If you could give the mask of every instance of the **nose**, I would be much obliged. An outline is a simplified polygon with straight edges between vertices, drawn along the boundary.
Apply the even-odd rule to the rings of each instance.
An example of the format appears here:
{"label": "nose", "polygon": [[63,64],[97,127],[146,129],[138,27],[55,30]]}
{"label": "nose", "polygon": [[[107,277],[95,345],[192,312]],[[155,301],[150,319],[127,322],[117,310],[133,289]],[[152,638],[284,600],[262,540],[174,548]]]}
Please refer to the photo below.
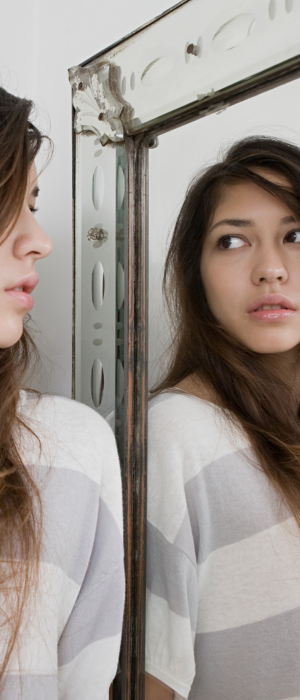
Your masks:
{"label": "nose", "polygon": [[288,278],[288,272],[286,267],[278,250],[272,247],[266,247],[264,250],[260,249],[257,254],[257,258],[252,271],[252,280],[255,285],[260,285],[264,283],[272,284],[275,282],[285,283]]}
{"label": "nose", "polygon": [[46,258],[51,252],[53,247],[51,241],[37,222],[32,213],[28,210],[26,214],[27,221],[23,217],[23,222],[18,221],[20,233],[16,237],[14,241],[14,253],[18,258],[31,257],[35,260]]}

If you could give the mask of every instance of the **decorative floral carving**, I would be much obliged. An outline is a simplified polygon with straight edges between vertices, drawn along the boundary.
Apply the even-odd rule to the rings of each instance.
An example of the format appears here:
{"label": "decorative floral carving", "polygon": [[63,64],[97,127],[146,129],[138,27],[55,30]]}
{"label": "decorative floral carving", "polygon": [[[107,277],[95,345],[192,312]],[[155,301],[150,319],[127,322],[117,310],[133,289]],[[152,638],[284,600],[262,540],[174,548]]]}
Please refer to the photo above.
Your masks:
{"label": "decorative floral carving", "polygon": [[76,132],[91,131],[99,138],[102,146],[110,141],[115,142],[123,141],[124,136],[122,118],[125,112],[126,120],[133,111],[131,107],[123,98],[118,86],[118,68],[111,63],[100,63],[84,68],[79,66],[69,69],[69,80],[72,86],[73,98],[73,103],[76,113],[74,128]]}
{"label": "decorative floral carving", "polygon": [[95,226],[88,230],[87,237],[89,241],[100,241],[105,242],[108,238],[108,232],[100,227],[99,226]]}

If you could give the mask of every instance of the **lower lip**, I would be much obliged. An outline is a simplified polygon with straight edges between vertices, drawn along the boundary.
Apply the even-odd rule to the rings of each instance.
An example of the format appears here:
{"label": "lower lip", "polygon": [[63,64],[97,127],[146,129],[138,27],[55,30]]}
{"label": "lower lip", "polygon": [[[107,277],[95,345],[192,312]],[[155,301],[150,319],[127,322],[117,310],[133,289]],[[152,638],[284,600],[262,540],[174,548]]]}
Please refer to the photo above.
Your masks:
{"label": "lower lip", "polygon": [[259,309],[261,310],[249,312],[249,316],[256,320],[260,320],[270,322],[282,321],[291,317],[295,312],[295,310],[289,309]]}
{"label": "lower lip", "polygon": [[27,293],[23,291],[7,290],[5,290],[7,294],[13,298],[25,309],[30,310],[33,308],[34,304],[34,299]]}

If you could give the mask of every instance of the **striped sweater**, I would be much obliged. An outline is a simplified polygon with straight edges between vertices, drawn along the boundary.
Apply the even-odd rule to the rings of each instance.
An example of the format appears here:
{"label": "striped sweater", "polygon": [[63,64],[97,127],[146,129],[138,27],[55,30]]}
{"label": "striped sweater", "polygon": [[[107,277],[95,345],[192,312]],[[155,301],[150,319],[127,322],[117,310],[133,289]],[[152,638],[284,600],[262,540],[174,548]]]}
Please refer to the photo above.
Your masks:
{"label": "striped sweater", "polygon": [[147,605],[146,634],[146,670],[175,690],[175,696],[197,700],[295,700],[300,698],[300,534],[295,522],[257,462],[239,426],[214,405],[187,394],[167,392],[150,402],[149,417]]}
{"label": "striped sweater", "polygon": [[38,589],[28,604],[19,641],[10,661],[0,700],[108,700],[109,687],[116,672],[120,644],[124,597],[121,485],[120,470],[114,437],[108,425],[98,414],[87,407],[70,400],[53,396],[44,396],[37,402],[34,394],[22,392],[19,412],[40,439],[42,448],[26,433],[22,437],[22,457],[40,490],[43,510],[43,534]]}

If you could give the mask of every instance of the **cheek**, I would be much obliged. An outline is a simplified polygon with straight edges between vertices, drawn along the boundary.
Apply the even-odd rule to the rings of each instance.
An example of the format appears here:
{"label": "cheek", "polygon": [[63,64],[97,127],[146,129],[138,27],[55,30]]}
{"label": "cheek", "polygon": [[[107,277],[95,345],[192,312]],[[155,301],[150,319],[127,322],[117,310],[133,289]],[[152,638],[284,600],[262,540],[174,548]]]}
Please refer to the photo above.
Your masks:
{"label": "cheek", "polygon": [[[215,313],[217,309],[225,309],[226,307],[231,305],[236,296],[237,289],[236,288],[237,285],[232,283],[232,279],[227,268],[223,265],[211,263],[204,260],[200,268],[204,289],[209,306],[212,312]],[[236,284],[239,280],[235,280]]]}
{"label": "cheek", "polygon": [[234,330],[239,324],[241,313],[249,296],[247,293],[247,275],[240,265],[229,266],[228,261],[222,260],[205,260],[205,257],[200,266],[203,284],[208,304],[211,311],[217,320],[229,330]]}

